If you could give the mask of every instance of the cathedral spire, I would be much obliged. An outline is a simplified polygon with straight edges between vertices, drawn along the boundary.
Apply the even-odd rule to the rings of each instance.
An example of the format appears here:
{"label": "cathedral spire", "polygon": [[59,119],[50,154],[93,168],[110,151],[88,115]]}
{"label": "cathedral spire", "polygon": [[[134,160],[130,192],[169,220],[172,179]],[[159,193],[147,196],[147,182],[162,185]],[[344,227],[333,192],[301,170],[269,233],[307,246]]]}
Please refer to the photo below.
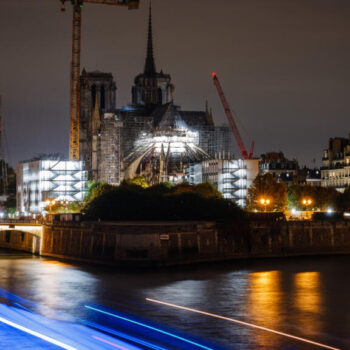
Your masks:
{"label": "cathedral spire", "polygon": [[146,60],[145,65],[144,74],[151,75],[155,74],[156,72],[154,59],[153,54],[153,45],[152,24],[152,13],[151,2],[150,0],[149,11],[149,18],[148,31],[147,52]]}

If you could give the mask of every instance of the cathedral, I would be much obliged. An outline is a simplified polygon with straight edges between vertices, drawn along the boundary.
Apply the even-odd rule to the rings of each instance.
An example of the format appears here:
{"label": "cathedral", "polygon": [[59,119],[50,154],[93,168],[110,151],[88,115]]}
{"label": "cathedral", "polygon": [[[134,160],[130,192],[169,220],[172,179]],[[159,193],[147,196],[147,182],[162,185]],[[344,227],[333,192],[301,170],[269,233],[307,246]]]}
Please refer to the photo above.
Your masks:
{"label": "cathedral", "polygon": [[206,104],[206,111],[184,111],[174,103],[174,86],[171,81],[171,76],[161,71],[157,73],[153,52],[152,15],[150,6],[149,13],[146,58],[143,72],[135,77],[132,89],[131,104],[121,108],[117,108],[116,97],[116,84],[111,74],[98,71],[90,72],[82,71],[81,80],[80,159],[84,161],[90,179],[117,185],[124,179],[132,178],[136,175],[143,175],[151,185],[166,181],[176,183],[182,181],[184,174],[184,169],[191,164],[197,163],[215,158],[220,154],[230,157],[230,151],[233,147],[233,140],[231,130],[225,126],[214,126],[212,113]]}

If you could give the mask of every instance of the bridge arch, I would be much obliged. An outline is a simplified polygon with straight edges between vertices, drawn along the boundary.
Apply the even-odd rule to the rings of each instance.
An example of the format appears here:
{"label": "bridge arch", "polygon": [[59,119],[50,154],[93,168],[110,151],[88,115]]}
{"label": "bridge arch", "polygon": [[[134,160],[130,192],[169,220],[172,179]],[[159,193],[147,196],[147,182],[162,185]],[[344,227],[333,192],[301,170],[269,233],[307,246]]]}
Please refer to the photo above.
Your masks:
{"label": "bridge arch", "polygon": [[0,247],[20,250],[30,252],[34,254],[40,254],[41,248],[42,231],[43,231],[42,225],[38,224],[20,223],[0,223]]}

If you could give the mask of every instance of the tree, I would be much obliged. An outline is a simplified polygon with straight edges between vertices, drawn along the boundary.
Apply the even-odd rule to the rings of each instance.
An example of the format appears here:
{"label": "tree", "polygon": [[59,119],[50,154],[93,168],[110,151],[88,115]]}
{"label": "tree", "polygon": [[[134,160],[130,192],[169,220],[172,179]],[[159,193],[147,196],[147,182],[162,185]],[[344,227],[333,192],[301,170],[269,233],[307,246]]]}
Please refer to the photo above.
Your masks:
{"label": "tree", "polygon": [[213,184],[206,182],[194,186],[193,191],[194,189],[194,193],[196,193],[202,197],[207,198],[223,198],[221,192],[217,190],[217,189]]}
{"label": "tree", "polygon": [[115,188],[117,188],[116,187],[107,183],[101,183],[97,181],[92,181],[88,183],[88,190],[86,195],[84,199],[84,202],[87,203],[91,201],[95,198],[99,196],[105,192],[109,191]]}
{"label": "tree", "polygon": [[183,182],[185,183],[181,183],[175,186],[174,186],[173,190],[173,194],[177,194],[177,195],[185,193],[193,193],[193,186],[192,186],[187,182]]}
{"label": "tree", "polygon": [[[135,190],[134,186],[122,185],[110,191],[106,191],[88,203],[84,208],[85,218],[93,220],[193,220],[238,220],[244,217],[243,211],[234,203],[228,200],[215,198],[206,198],[196,193],[186,192],[178,194],[160,191],[152,193],[147,189],[143,189]],[[195,186],[188,186],[192,188]]]}
{"label": "tree", "polygon": [[196,185],[190,185],[189,183],[185,182],[174,186],[173,190],[173,194],[179,195],[180,194],[187,193],[191,193],[196,194],[204,198],[222,198],[222,196],[221,192],[217,190],[215,186],[210,183],[207,182]]}
{"label": "tree", "polygon": [[[246,203],[246,209],[252,211],[256,210],[279,211],[284,211],[287,206],[287,189],[285,183],[278,183],[272,174],[268,173],[263,175],[258,175],[253,182],[250,188],[249,187]],[[264,207],[260,202],[262,198],[267,199],[271,202]]]}
{"label": "tree", "polygon": [[336,208],[337,203],[340,193],[333,188],[328,188],[318,186],[320,187],[314,187],[315,191],[315,202],[317,209],[321,210],[325,210],[328,208]]}
{"label": "tree", "polygon": [[173,189],[173,185],[171,183],[167,182],[162,182],[162,183],[151,186],[147,188],[147,193],[152,194],[150,195],[164,194],[168,194],[172,193]]}
{"label": "tree", "polygon": [[[335,189],[317,186],[303,185],[293,185],[288,188],[288,205],[289,209],[294,208],[298,210],[314,209],[315,210],[325,210],[330,207],[335,209],[339,202],[338,197],[341,195]],[[305,199],[310,199],[312,202],[310,206],[306,206],[301,202]]]}
{"label": "tree", "polygon": [[336,203],[336,207],[338,211],[345,211],[349,212],[350,210],[350,186],[348,186],[344,191],[344,192],[339,194]]}
{"label": "tree", "polygon": [[294,208],[297,210],[304,210],[306,209],[305,205],[301,202],[305,199],[309,199],[312,201],[309,207],[307,208],[313,208],[317,206],[315,195],[315,187],[308,185],[299,185],[296,184],[289,186],[287,192],[288,204],[288,208],[290,209]]}
{"label": "tree", "polygon": [[149,186],[149,185],[146,180],[144,176],[138,175],[137,175],[133,177],[135,178],[129,179],[128,179],[124,182],[129,185],[135,185],[139,186],[143,188],[148,188]]}

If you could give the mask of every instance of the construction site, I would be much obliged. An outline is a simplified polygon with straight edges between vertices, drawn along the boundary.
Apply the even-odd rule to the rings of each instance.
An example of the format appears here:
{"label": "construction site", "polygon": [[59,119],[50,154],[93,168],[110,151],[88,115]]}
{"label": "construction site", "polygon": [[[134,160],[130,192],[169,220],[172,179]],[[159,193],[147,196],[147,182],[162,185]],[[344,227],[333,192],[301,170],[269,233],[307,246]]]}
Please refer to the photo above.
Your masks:
{"label": "construction site", "polygon": [[[144,176],[149,185],[167,182],[174,184],[186,181],[190,183],[211,182],[222,192],[224,197],[236,201],[239,205],[244,206],[244,198],[252,181],[258,173],[258,160],[253,159],[254,142],[247,151],[217,76],[213,72],[213,82],[216,88],[229,124],[221,126],[215,125],[213,114],[206,101],[205,110],[186,111],[176,104],[171,76],[161,70],[157,72],[153,48],[153,29],[151,4],[149,5],[146,52],[143,71],[135,77],[129,105],[118,107],[116,95],[117,85],[112,73],[97,70],[91,71],[81,70],[80,58],[82,37],[81,28],[83,9],[88,3],[126,7],[130,9],[138,9],[139,0],[60,0],[62,4],[62,12],[66,13],[66,6],[72,5],[73,14],[70,117],[70,161],[81,162],[79,168],[85,173],[78,176],[81,181],[91,180],[118,185],[124,180],[131,179],[137,175]],[[61,193],[60,198],[71,201],[76,195],[77,188],[82,191],[82,182],[76,183],[62,172],[61,189],[65,189],[66,195]],[[34,207],[39,209],[40,198],[29,198],[25,183],[19,185],[19,198],[27,192],[28,199],[18,198],[18,202],[24,203],[18,211],[31,211],[31,202],[35,202]],[[55,197],[54,188],[46,188],[43,198]],[[239,156],[234,154],[235,144],[238,146]],[[214,161],[215,167],[207,166]]]}

